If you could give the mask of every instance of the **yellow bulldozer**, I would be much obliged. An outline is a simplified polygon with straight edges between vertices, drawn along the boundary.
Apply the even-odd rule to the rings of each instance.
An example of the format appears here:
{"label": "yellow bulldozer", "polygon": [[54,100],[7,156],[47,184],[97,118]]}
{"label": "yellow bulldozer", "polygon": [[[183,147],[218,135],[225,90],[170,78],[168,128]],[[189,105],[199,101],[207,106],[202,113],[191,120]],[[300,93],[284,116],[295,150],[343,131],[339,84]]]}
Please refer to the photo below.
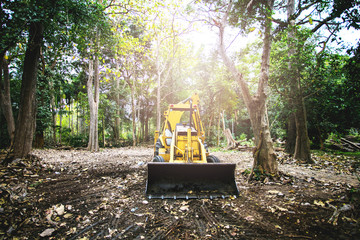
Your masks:
{"label": "yellow bulldozer", "polygon": [[214,155],[210,155],[205,140],[205,132],[200,118],[199,95],[194,93],[192,96],[176,104],[170,104],[167,111],[164,112],[165,120],[161,133],[155,130],[154,147],[154,156],[153,161],[148,163],[148,175],[146,187],[146,194],[148,198],[170,198],[172,199],[211,198],[235,196],[239,195],[235,180],[235,170],[236,164],[228,163],[220,163],[219,159]]}

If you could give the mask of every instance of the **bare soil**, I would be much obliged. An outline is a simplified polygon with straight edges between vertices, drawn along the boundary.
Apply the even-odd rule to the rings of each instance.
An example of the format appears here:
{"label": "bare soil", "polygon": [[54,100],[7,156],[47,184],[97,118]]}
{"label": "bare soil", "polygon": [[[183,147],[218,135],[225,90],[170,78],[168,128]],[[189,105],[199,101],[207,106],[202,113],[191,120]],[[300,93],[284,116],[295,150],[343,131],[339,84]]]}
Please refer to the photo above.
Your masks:
{"label": "bare soil", "polygon": [[279,151],[279,168],[281,172],[279,177],[254,180],[247,182],[247,175],[252,165],[252,157],[250,152],[213,152],[223,162],[233,162],[237,164],[236,173],[236,181],[241,195],[235,198],[219,199],[167,200],[147,199],[145,195],[147,172],[146,163],[152,159],[153,149],[144,147],[130,148],[104,149],[94,154],[84,150],[34,150],[30,159],[17,160],[9,166],[0,168],[0,239],[193,239],[360,239],[359,182],[355,176],[353,166],[358,160],[350,157],[324,155],[314,157],[317,164],[311,165],[298,164]]}

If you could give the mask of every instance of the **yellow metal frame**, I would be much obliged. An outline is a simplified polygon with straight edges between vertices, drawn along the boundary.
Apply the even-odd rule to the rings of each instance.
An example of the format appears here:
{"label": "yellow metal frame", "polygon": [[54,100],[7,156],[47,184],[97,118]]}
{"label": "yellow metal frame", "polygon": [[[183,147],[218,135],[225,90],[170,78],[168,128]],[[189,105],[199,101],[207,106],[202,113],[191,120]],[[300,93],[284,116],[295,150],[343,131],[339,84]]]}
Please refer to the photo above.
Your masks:
{"label": "yellow metal frame", "polygon": [[[200,118],[199,99],[198,94],[193,94],[191,97],[177,104],[170,104],[168,110],[164,112],[165,120],[160,136],[158,131],[155,132],[155,145],[157,140],[159,138],[163,147],[159,149],[159,155],[163,157],[166,162],[182,162],[207,163],[206,158],[209,154],[204,147],[205,137],[205,132]],[[176,125],[182,122],[180,122],[182,115],[187,111],[191,112],[191,128],[187,125],[183,125],[182,130],[186,129],[186,133],[182,131],[181,135],[177,130],[181,127]]]}

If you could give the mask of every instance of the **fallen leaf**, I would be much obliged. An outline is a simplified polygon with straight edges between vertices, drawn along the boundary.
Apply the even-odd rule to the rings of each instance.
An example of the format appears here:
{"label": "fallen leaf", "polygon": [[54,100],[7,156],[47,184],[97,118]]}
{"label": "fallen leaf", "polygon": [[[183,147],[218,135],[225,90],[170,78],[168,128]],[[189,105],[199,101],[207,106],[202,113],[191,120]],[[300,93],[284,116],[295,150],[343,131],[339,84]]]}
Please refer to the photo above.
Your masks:
{"label": "fallen leaf", "polygon": [[73,216],[73,214],[68,213],[64,215],[64,217],[65,219],[69,218]]}
{"label": "fallen leaf", "polygon": [[320,200],[314,200],[314,205],[321,206],[321,207],[325,207],[325,203]]}
{"label": "fallen leaf", "polygon": [[276,208],[281,211],[286,211],[287,213],[288,209],[275,205]]}
{"label": "fallen leaf", "polygon": [[346,217],[347,216],[343,216],[342,219],[347,221],[350,222],[356,223],[359,222],[355,219]]}
{"label": "fallen leaf", "polygon": [[61,216],[62,215],[64,214],[64,206],[62,203],[60,206],[55,208],[56,213]]}
{"label": "fallen leaf", "polygon": [[39,235],[42,237],[51,236],[52,234],[55,230],[54,228],[49,228],[45,230]]}
{"label": "fallen leaf", "polygon": [[189,205],[183,205],[185,206],[181,206],[180,209],[182,211],[188,211],[189,209]]}
{"label": "fallen leaf", "polygon": [[255,220],[253,216],[249,215],[245,217],[245,220],[250,221],[254,221]]}
{"label": "fallen leaf", "polygon": [[285,195],[281,192],[277,190],[270,190],[267,192],[271,195],[283,196]]}
{"label": "fallen leaf", "polygon": [[276,209],[270,206],[267,207],[271,210],[272,213],[276,212]]}

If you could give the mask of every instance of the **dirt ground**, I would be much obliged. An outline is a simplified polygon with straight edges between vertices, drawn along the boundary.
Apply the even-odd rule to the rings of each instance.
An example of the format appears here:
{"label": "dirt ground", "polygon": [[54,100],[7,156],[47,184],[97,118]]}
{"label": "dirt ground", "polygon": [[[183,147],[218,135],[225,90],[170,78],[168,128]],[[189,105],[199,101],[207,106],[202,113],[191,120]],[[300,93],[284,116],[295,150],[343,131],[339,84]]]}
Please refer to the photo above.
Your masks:
{"label": "dirt ground", "polygon": [[223,162],[236,162],[236,180],[240,193],[236,198],[218,199],[169,200],[147,199],[145,195],[147,167],[146,163],[152,159],[152,148],[138,147],[134,148],[104,149],[94,154],[83,150],[33,150],[31,159],[18,159],[8,167],[1,167],[0,172],[0,239],[328,239],[360,239],[359,181],[353,174],[353,164],[359,160],[351,157],[324,155],[314,157],[316,164],[312,165],[298,164],[279,151],[279,168],[282,174],[276,179],[264,179],[247,182],[247,174],[252,165],[252,157],[250,152],[213,152]]}

